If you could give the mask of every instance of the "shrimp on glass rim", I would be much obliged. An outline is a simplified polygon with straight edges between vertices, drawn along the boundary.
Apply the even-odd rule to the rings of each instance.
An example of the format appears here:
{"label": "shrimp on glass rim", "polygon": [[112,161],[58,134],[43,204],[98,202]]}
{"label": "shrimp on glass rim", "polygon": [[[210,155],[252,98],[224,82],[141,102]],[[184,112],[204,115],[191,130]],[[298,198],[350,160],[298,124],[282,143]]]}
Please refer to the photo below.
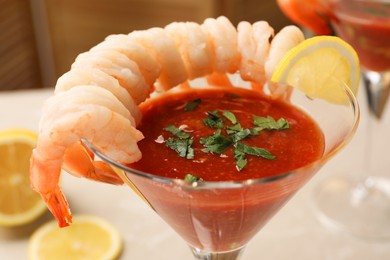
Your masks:
{"label": "shrimp on glass rim", "polygon": [[152,92],[162,92],[174,87],[189,87],[188,80],[204,76],[209,84],[224,87],[234,87],[227,74],[232,73],[239,73],[243,79],[252,82],[252,88],[257,90],[270,79],[273,69],[285,53],[303,40],[303,34],[295,25],[284,29],[274,35],[274,29],[266,22],[262,21],[252,24],[242,21],[237,28],[224,16],[216,18],[208,18],[201,24],[190,22],[175,22],[164,27],[132,32],[128,34],[110,35],[104,41],[77,57],[70,70],[58,79],[54,94],[44,104],[39,124],[38,141],[31,157],[30,174],[32,188],[40,194],[61,227],[71,225],[72,216],[66,199],[59,185],[59,180],[62,169],[73,175],[120,186],[123,182],[107,164],[94,158],[94,154],[81,141],[85,139],[113,160],[123,164],[128,164],[138,160],[143,156],[137,145],[144,135],[136,128],[142,114],[137,106],[150,97]]}

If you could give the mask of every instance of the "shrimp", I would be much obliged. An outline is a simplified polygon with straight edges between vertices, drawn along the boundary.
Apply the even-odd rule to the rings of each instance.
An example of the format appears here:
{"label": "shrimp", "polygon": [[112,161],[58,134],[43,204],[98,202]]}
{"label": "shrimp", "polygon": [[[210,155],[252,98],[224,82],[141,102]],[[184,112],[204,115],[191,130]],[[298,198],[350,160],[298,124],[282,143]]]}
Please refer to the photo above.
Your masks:
{"label": "shrimp", "polygon": [[201,26],[203,30],[208,36],[210,43],[211,41],[213,52],[213,68],[214,72],[223,73],[233,73],[237,71],[240,58],[237,46],[237,31],[231,23],[227,18],[222,16],[217,18],[218,19],[207,18]]}
{"label": "shrimp", "polygon": [[135,31],[129,34],[129,37],[147,48],[153,56],[159,63],[161,67],[160,75],[157,79],[158,84],[157,88],[161,90],[167,90],[174,86],[178,85],[187,79],[187,74],[184,63],[181,57],[179,52],[176,47],[174,41],[168,35],[164,29],[155,27],[144,31]]}
{"label": "shrimp", "polygon": [[205,75],[212,73],[212,61],[211,57],[212,51],[210,42],[208,40],[208,36],[204,33],[199,24],[193,22],[189,22],[185,23],[174,22],[165,27],[166,32],[173,40],[182,57],[189,79],[193,79]]}
{"label": "shrimp", "polygon": [[136,63],[145,80],[146,84],[152,86],[160,74],[161,70],[161,66],[158,62],[155,57],[150,54],[145,46],[139,44],[128,35],[124,34],[119,34],[115,35],[110,35],[102,42],[93,47],[92,47],[90,51],[99,50],[115,50],[127,56],[128,58]]}
{"label": "shrimp", "polygon": [[[304,40],[304,35],[302,31],[296,26],[291,25],[283,28],[276,34],[271,43],[271,44],[267,59],[265,63],[265,72],[267,80],[270,81],[273,73],[275,69],[278,64],[289,50],[296,46]],[[287,85],[275,84],[268,84],[269,88],[273,96],[278,96],[287,100],[289,98],[291,91],[291,87]]]}
{"label": "shrimp", "polygon": [[267,79],[271,79],[273,71],[284,56],[288,51],[300,43],[305,39],[303,32],[296,26],[291,25],[283,28],[277,33],[273,39],[269,50],[268,57],[265,63],[265,70]]}
{"label": "shrimp", "polygon": [[58,80],[56,84],[55,93],[66,91],[75,86],[82,85],[92,85],[99,86],[103,87],[109,91],[127,108],[134,119],[135,120],[134,124],[136,124],[140,121],[141,117],[141,113],[138,107],[133,99],[127,91],[122,87],[116,79],[100,70],[96,68],[75,68],[63,74]]}
{"label": "shrimp", "polygon": [[265,63],[269,49],[270,44],[270,40],[274,33],[273,29],[266,21],[260,21],[253,24],[253,26],[248,22],[240,22],[237,29],[238,31],[238,48],[240,52],[241,56],[240,68],[239,69],[241,77],[245,80],[251,81],[256,83],[261,86],[266,82],[265,71]]}
{"label": "shrimp", "polygon": [[191,87],[188,79],[204,77],[209,84],[224,87],[234,87],[227,73],[240,73],[243,79],[253,82],[252,86],[261,85],[270,78],[275,67],[285,53],[303,39],[303,33],[296,27],[287,27],[281,31],[270,41],[274,33],[272,27],[263,20],[252,25],[246,22],[239,23],[237,30],[226,17],[208,18],[201,24],[190,22],[171,23],[164,28],[153,28],[142,31],[134,31],[128,34],[111,35],[88,51],[78,55],[71,67],[70,71],[61,76],[57,81],[54,94],[44,104],[39,125],[39,139],[31,157],[30,176],[32,187],[41,195],[61,227],[69,225],[73,219],[66,199],[58,183],[62,169],[75,176],[113,184],[124,183],[105,162],[95,159],[93,154],[81,141],[86,140],[114,161],[127,165],[138,160],[143,156],[137,144],[144,136],[136,127],[142,116],[138,106],[153,94],[166,91],[176,86]]}
{"label": "shrimp", "polygon": [[137,105],[146,99],[149,94],[151,87],[147,85],[136,63],[128,58],[123,54],[115,50],[110,50],[97,50],[85,52],[78,55],[75,61],[72,65],[72,69],[77,68],[81,69],[90,67],[99,69],[110,75],[118,80],[121,86],[127,90]]}
{"label": "shrimp", "polygon": [[[58,184],[62,165],[66,165],[64,158],[65,153],[68,152],[68,158],[74,158],[69,153],[68,147],[74,148],[80,146],[79,141],[84,138],[106,153],[122,163],[130,163],[140,159],[141,155],[136,143],[143,138],[142,133],[138,131],[129,119],[129,112],[112,93],[101,87],[81,85],[59,93],[48,99],[44,105],[39,127],[39,137],[37,145],[32,154],[30,171],[32,188],[39,192],[53,214],[57,219],[61,227],[69,225],[71,221],[71,216],[68,204]],[[112,172],[107,172],[107,169],[95,169],[96,165],[89,168],[90,172],[80,172],[74,171],[68,172],[77,176],[81,175],[88,178],[115,184],[122,184],[121,179]],[[80,165],[83,170],[92,162],[83,160]]]}

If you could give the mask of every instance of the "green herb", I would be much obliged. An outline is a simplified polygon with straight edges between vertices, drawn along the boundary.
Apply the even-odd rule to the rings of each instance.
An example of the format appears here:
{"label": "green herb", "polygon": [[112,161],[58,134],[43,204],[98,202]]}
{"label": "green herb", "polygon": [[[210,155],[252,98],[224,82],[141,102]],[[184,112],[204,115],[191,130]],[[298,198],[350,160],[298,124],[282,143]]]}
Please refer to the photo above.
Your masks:
{"label": "green herb", "polygon": [[180,157],[182,157],[188,159],[193,159],[194,157],[194,151],[193,147],[192,149],[193,139],[190,134],[185,132],[178,128],[172,125],[167,127],[163,129],[169,132],[176,136],[176,138],[168,138],[165,143],[166,143],[166,146],[176,151]]}
{"label": "green herb", "polygon": [[201,103],[201,99],[199,98],[197,99],[195,99],[187,103],[185,107],[184,108],[185,111],[192,111]]}
{"label": "green herb", "polygon": [[230,126],[226,127],[226,132],[229,134],[234,134],[243,130],[244,130],[241,125],[242,124],[238,123],[237,124]]}
{"label": "green herb", "polygon": [[193,143],[193,138],[186,139],[174,138],[168,138],[166,141],[166,146],[177,152],[179,156],[188,159],[193,159],[194,157],[194,149],[191,147]]}
{"label": "green herb", "polygon": [[234,115],[235,114],[229,111],[223,111],[223,113],[222,113],[224,117],[225,117],[233,124],[237,124],[238,121],[237,120],[236,116]]}
{"label": "green herb", "polygon": [[226,150],[229,146],[233,144],[233,138],[230,136],[225,136],[221,134],[221,130],[219,129],[216,131],[211,135],[200,139],[200,143],[204,145],[206,147],[205,148],[201,150],[206,153],[208,152],[215,153],[219,154]]}
{"label": "green herb", "polygon": [[273,117],[270,116],[266,117],[253,116],[253,122],[255,126],[251,130],[251,134],[256,135],[261,131],[264,130],[279,130],[288,129],[289,125],[288,121],[283,118],[280,118],[280,119],[276,121]]}
{"label": "green herb", "polygon": [[185,181],[185,182],[189,183],[193,183],[199,181],[203,180],[202,179],[192,174],[186,174],[184,179]]}
{"label": "green herb", "polygon": [[236,142],[241,140],[245,138],[252,133],[251,132],[249,129],[245,129],[240,125],[242,124],[238,123],[237,124],[230,126],[226,127],[226,130],[227,134],[232,135],[233,135],[233,141]]}
{"label": "green herb", "polygon": [[208,117],[203,119],[203,122],[208,126],[212,128],[217,128],[221,129],[224,127],[223,120],[219,115],[218,109],[213,111],[207,111]]}
{"label": "green herb", "polygon": [[200,143],[206,145],[211,144],[216,137],[221,135],[221,129],[217,129],[212,135],[205,137],[200,138]]}
{"label": "green herb", "polygon": [[190,138],[191,136],[190,134],[185,132],[179,128],[178,128],[175,126],[171,125],[166,127],[163,129],[171,133],[179,138],[184,139]]}
{"label": "green herb", "polygon": [[245,155],[252,155],[260,157],[271,160],[276,158],[276,157],[266,150],[262,148],[254,147],[246,145],[240,142],[237,142],[235,146],[234,155],[235,160],[237,169],[240,171],[245,167],[247,163],[247,158],[246,160]]}
{"label": "green herb", "polygon": [[236,162],[236,166],[239,172],[240,171],[247,165],[247,159],[245,157],[245,153],[242,151],[236,148],[234,150],[234,157]]}
{"label": "green herb", "polygon": [[246,145],[240,142],[237,142],[236,147],[235,147],[237,150],[242,152],[246,154],[258,156],[263,158],[272,160],[276,158],[276,157],[266,150],[262,148],[255,147]]}
{"label": "green herb", "polygon": [[240,131],[235,133],[232,137],[233,137],[233,141],[236,142],[237,142],[244,139],[249,135],[251,134],[251,131],[248,129],[243,129]]}

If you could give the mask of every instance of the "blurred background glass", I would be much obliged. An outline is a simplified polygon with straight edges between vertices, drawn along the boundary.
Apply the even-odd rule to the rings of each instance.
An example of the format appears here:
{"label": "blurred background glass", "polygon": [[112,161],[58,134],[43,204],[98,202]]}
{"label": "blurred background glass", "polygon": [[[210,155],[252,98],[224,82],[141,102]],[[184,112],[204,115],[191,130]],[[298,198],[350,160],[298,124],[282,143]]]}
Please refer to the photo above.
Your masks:
{"label": "blurred background glass", "polygon": [[361,118],[367,122],[359,125],[367,128],[364,138],[365,143],[359,150],[363,156],[363,160],[358,160],[346,171],[330,177],[315,190],[315,201],[320,213],[320,219],[338,228],[360,237],[378,239],[390,239],[390,189],[389,166],[388,161],[381,156],[389,145],[387,140],[389,125],[384,118],[385,110],[390,93],[390,1],[386,0],[307,0],[305,7],[301,8],[301,0],[276,0],[286,16],[311,32],[316,35],[327,34],[333,34],[340,37],[350,44],[356,51],[359,57],[361,65],[361,88],[364,88],[359,96],[364,95],[366,99],[360,105],[367,105],[369,114]]}

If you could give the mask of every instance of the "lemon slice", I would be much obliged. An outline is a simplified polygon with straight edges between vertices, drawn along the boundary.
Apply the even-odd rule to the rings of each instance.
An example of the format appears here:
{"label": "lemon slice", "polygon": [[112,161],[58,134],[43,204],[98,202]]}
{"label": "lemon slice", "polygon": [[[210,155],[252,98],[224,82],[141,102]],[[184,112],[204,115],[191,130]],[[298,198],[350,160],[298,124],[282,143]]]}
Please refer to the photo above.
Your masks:
{"label": "lemon slice", "polygon": [[360,80],[360,69],[359,60],[356,51],[347,43],[338,37],[332,36],[317,36],[305,40],[287,53],[276,67],[272,76],[271,81],[276,82],[285,83],[298,88],[311,98],[321,98],[334,103],[343,103],[346,97],[343,88],[340,87],[341,83],[347,85],[355,95],[357,94]]}
{"label": "lemon slice", "polygon": [[0,226],[16,226],[28,223],[34,220],[42,214],[47,208],[38,193],[32,190],[29,178],[29,163],[32,151],[36,144],[37,140],[37,134],[31,130],[21,129],[9,129],[0,132]]}
{"label": "lemon slice", "polygon": [[50,221],[39,228],[30,236],[28,252],[30,260],[39,260],[54,259],[59,260],[64,259],[80,260],[78,259],[110,260],[118,258],[122,250],[122,239],[117,229],[108,222],[100,217],[84,215],[74,216],[74,220],[71,226],[64,228],[59,228],[56,221]]}

